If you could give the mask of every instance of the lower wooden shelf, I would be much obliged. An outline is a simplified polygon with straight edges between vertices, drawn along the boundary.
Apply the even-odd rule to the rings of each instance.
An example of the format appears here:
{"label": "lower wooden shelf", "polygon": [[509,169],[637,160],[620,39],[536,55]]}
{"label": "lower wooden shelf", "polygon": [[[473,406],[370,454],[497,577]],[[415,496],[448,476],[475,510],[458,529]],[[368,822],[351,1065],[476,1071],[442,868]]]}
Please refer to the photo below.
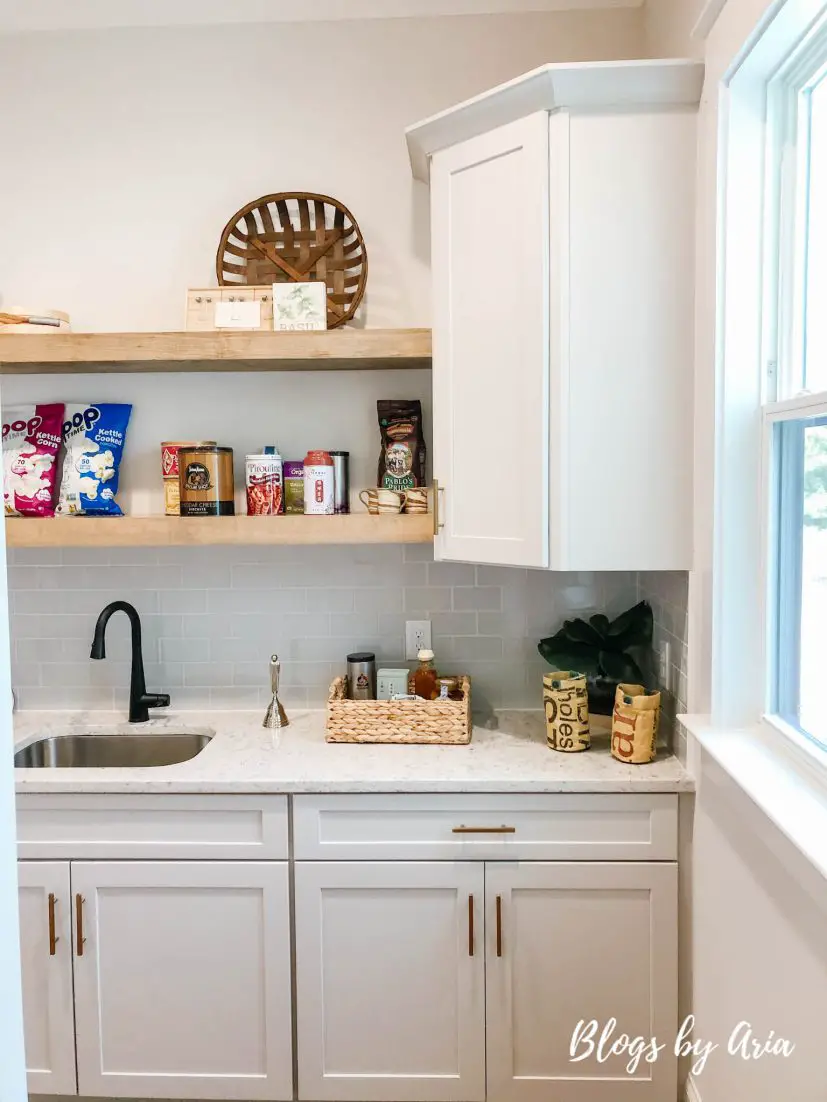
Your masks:
{"label": "lower wooden shelf", "polygon": [[272,545],[430,543],[433,539],[433,518],[431,514],[374,515],[361,513],[342,516],[316,516],[286,515],[275,517],[252,517],[248,516],[185,518],[163,516],[6,518],[6,545],[13,548],[38,547],[109,547],[142,546]]}

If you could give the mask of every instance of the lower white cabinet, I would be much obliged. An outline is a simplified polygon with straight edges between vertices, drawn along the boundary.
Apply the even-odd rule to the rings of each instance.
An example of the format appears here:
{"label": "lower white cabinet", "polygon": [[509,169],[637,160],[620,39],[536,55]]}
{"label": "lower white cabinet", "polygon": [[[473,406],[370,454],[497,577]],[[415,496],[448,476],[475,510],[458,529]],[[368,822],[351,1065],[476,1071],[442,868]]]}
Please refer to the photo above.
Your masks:
{"label": "lower white cabinet", "polygon": [[295,868],[298,1094],[302,1100],[351,1100],[355,1102],[481,1102],[485,1097],[485,957],[483,922],[484,866],[478,862],[297,862]]}
{"label": "lower white cabinet", "polygon": [[676,1088],[675,1060],[668,1051],[630,1076],[624,1069],[630,1056],[571,1061],[572,1035],[579,1022],[599,1021],[598,1035],[613,1017],[618,1021],[616,1033],[674,1039],[677,1008],[677,865],[667,863],[531,862],[300,862],[296,862],[296,951],[299,1099],[339,1102],[593,1102],[673,1102]]}
{"label": "lower white cabinet", "polygon": [[[291,981],[288,866],[286,862],[77,861],[19,862],[26,1050],[31,1092],[111,1097],[288,1100],[293,1098]],[[56,895],[56,953],[49,953],[49,894]]]}
{"label": "lower white cabinet", "polygon": [[247,1099],[292,1099],[292,1085],[288,867],[282,862],[72,862],[72,889],[81,913],[83,945],[76,944],[75,999],[79,1092],[91,1096]]}
{"label": "lower white cabinet", "polygon": [[[19,862],[21,942],[28,1085],[33,1094],[115,1098],[291,1101],[294,1097],[294,1034],[300,1102],[675,1102],[677,1080],[673,1043],[677,1010],[677,798],[666,794],[408,795],[294,796],[292,857],[288,846],[288,806],[272,797],[216,803],[214,823],[205,797],[164,807],[160,797],[143,814],[132,796],[121,819],[115,797],[26,808],[20,844],[39,856]],[[623,1035],[666,1043],[657,1060],[628,1070],[630,1055],[588,1049],[606,1029],[610,1042]],[[291,966],[291,871],[292,867],[295,961]],[[585,1044],[571,1044],[579,1023],[586,1025]],[[236,847],[238,859],[215,859]],[[159,859],[168,844],[175,858]]]}
{"label": "lower white cabinet", "polygon": [[72,980],[72,938],[70,914],[70,875],[68,862],[20,861],[18,871],[21,952],[24,1023],[28,1090],[34,1094],[73,1094],[77,1093]]}
{"label": "lower white cabinet", "polygon": [[[486,1000],[488,1100],[496,1102],[673,1102],[676,1090],[676,1061],[671,1048],[677,1029],[677,865],[665,863],[493,863],[486,863]],[[629,1053],[599,1061],[596,1054],[575,1062],[570,1058],[589,1051],[585,1042],[571,1052],[572,1035],[579,1022],[598,1021],[595,1043],[611,1018],[617,1021],[613,1039],[624,1033],[668,1042],[655,1064],[641,1063],[633,1076],[626,1073]]]}

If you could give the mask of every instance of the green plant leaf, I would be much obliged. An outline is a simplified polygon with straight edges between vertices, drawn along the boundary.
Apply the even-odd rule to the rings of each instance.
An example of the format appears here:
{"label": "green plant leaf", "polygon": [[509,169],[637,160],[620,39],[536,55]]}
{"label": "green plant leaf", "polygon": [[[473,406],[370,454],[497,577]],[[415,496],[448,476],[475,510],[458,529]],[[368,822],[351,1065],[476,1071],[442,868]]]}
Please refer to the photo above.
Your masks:
{"label": "green plant leaf", "polygon": [[599,671],[599,650],[587,644],[560,640],[553,637],[539,641],[537,650],[552,668],[564,670],[568,669],[577,671],[582,673],[596,675]]}
{"label": "green plant leaf", "polygon": [[571,620],[565,621],[563,630],[565,631],[567,638],[573,642],[584,643],[594,647],[599,647],[603,645],[603,638],[595,629],[591,624],[581,619],[577,618]]}
{"label": "green plant leaf", "polygon": [[643,676],[639,666],[631,656],[610,650],[602,650],[599,657],[600,665],[606,676],[624,682],[643,683]]}
{"label": "green plant leaf", "polygon": [[642,601],[620,615],[609,625],[606,642],[607,646],[616,651],[623,651],[633,645],[651,645],[653,630],[653,618],[651,606],[646,601]]}
{"label": "green plant leaf", "polygon": [[588,620],[595,630],[601,637],[601,639],[605,639],[609,629],[610,623],[608,617],[601,613],[592,615]]}

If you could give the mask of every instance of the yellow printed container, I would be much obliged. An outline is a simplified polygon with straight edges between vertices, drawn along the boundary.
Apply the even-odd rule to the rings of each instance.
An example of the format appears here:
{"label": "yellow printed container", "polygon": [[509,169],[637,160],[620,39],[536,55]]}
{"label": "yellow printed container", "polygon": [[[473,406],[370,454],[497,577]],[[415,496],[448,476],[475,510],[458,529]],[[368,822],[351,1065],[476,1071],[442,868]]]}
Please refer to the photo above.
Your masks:
{"label": "yellow printed container", "polygon": [[625,763],[642,764],[652,762],[656,756],[656,744],[660,717],[661,695],[659,691],[647,690],[641,685],[620,683],[617,687],[612,718],[611,753],[616,759]]}
{"label": "yellow printed container", "polygon": [[590,747],[590,731],[586,676],[574,671],[556,671],[543,677],[543,691],[548,747],[559,752],[574,753],[586,750]]}

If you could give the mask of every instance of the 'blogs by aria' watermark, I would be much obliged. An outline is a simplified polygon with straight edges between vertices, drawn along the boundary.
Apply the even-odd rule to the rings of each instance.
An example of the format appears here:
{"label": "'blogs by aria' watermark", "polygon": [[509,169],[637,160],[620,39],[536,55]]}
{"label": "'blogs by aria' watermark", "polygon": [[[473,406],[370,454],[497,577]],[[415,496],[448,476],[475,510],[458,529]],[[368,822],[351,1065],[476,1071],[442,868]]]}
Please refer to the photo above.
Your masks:
{"label": "'blogs by aria' watermark", "polygon": [[[695,1022],[694,1015],[689,1015],[682,1023],[673,1044],[654,1037],[634,1036],[618,1031],[617,1019],[613,1018],[602,1024],[595,1019],[579,1021],[572,1034],[569,1049],[570,1062],[575,1063],[593,1059],[602,1064],[614,1057],[629,1057],[625,1066],[628,1074],[634,1075],[642,1063],[654,1064],[667,1049],[679,1057],[692,1058],[692,1073],[697,1076],[703,1072],[712,1053],[721,1048],[722,1044],[693,1037]],[[773,1057],[790,1058],[796,1044],[777,1035],[771,1029],[767,1035],[758,1036],[749,1021],[742,1020],[732,1029],[724,1047],[728,1055],[750,1062]]]}

